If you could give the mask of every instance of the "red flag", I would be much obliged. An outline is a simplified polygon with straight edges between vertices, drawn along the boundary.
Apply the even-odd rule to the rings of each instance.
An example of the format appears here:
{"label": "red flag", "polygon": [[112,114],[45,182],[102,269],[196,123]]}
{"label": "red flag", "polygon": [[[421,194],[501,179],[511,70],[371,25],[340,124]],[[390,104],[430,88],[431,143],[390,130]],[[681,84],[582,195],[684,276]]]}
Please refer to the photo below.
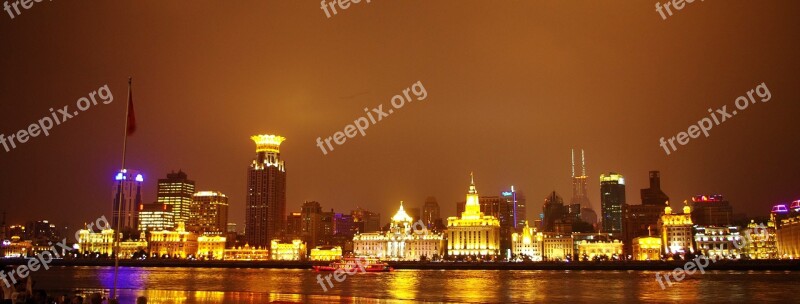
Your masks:
{"label": "red flag", "polygon": [[136,129],[135,117],[134,110],[132,95],[132,89],[129,89],[129,98],[128,107],[127,114],[128,112],[127,121],[127,135],[132,135]]}

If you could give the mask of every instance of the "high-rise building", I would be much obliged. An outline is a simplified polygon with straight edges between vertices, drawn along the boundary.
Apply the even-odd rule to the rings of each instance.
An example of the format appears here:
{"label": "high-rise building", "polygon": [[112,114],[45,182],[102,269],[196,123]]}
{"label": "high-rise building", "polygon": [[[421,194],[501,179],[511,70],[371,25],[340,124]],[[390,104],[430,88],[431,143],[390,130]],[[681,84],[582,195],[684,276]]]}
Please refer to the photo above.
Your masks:
{"label": "high-rise building", "polygon": [[521,192],[516,190],[514,186],[512,185],[509,191],[502,191],[500,197],[500,216],[501,226],[512,227],[516,229],[520,229],[526,225],[527,219],[526,200],[524,194]]}
{"label": "high-rise building", "polygon": [[266,248],[271,245],[271,240],[278,235],[279,231],[284,228],[286,201],[286,174],[284,161],[280,157],[280,145],[286,138],[276,135],[257,135],[250,138],[255,142],[257,155],[248,169],[248,181],[246,205],[246,227],[245,234],[247,243],[251,246]]}
{"label": "high-rise building", "polygon": [[172,205],[157,203],[151,204],[141,204],[139,210],[139,230],[144,231],[159,231],[175,229],[174,216],[172,209]]}
{"label": "high-rise building", "polygon": [[[500,217],[500,212],[501,200],[500,196],[480,196],[479,201],[480,209],[484,214],[492,216],[499,219]],[[457,202],[457,214],[462,214],[465,210],[466,201]]]}
{"label": "high-rise building", "polygon": [[226,231],[228,218],[228,206],[229,208],[228,197],[224,194],[217,191],[201,191],[194,194],[191,206],[191,211],[189,221],[189,230],[199,234],[214,234],[221,235]]}
{"label": "high-rise building", "polygon": [[661,190],[660,183],[660,171],[649,171],[649,188],[641,189],[641,197],[642,205],[646,205],[657,206],[661,207],[665,202],[669,201],[669,197]]}
{"label": "high-rise building", "polygon": [[448,217],[448,235],[447,242],[449,256],[462,257],[473,256],[485,259],[490,259],[500,254],[500,224],[498,219],[492,215],[488,215],[481,211],[481,205],[472,174],[471,175],[471,183],[466,197],[465,210],[460,217]]}
{"label": "high-rise building", "polygon": [[[622,239],[626,254],[631,254],[634,250],[633,245],[635,244],[634,239],[658,235],[658,222],[663,212],[663,204],[658,206],[652,205],[631,205],[627,204],[623,205],[623,220]],[[643,241],[644,239],[639,240]]]}
{"label": "high-rise building", "polygon": [[625,192],[625,184],[624,177],[620,174],[612,172],[600,175],[601,189],[602,228],[603,232],[612,233],[618,233],[622,231],[622,206],[626,203]]}
{"label": "high-rise building", "polygon": [[298,237],[302,236],[302,230],[303,218],[301,212],[291,212],[287,217],[286,235],[292,237]]}
{"label": "high-rise building", "polygon": [[121,232],[127,237],[133,236],[138,229],[138,211],[139,207],[142,203],[142,188],[144,180],[142,175],[136,171],[124,169],[116,174],[115,179],[115,184],[112,189],[112,228]]}
{"label": "high-rise building", "polygon": [[192,197],[195,192],[195,182],[188,179],[187,174],[181,171],[177,172],[172,172],[167,174],[167,178],[158,180],[157,199],[157,203],[164,204],[171,206],[172,211],[174,218],[173,222],[188,224],[192,202]]}
{"label": "high-rise building", "polygon": [[552,191],[545,199],[543,207],[542,232],[556,232],[556,223],[565,220],[566,210],[563,200],[555,191]]}
{"label": "high-rise building", "polygon": [[46,243],[49,241],[56,242],[58,239],[58,232],[56,226],[47,220],[39,220],[41,221],[29,222],[27,225],[26,233],[27,233],[26,239],[34,241],[34,243]]}
{"label": "high-rise building", "polygon": [[571,164],[572,172],[572,190],[573,194],[569,204],[580,204],[581,207],[586,208],[591,208],[591,204],[588,196],[587,187],[588,177],[586,171],[584,150],[581,150],[581,171],[580,175],[576,175],[575,164],[575,159],[574,150],[575,149],[571,150],[572,160]]}
{"label": "high-rise building", "polygon": [[732,207],[728,201],[721,195],[697,195],[692,198],[692,220],[696,225],[705,226],[725,227],[733,224],[733,216]]}
{"label": "high-rise building", "polygon": [[435,197],[431,196],[426,199],[422,210],[423,214],[422,220],[428,229],[436,229],[440,228],[441,221],[440,208],[437,201]]}
{"label": "high-rise building", "polygon": [[376,213],[365,210],[359,206],[356,210],[351,211],[351,216],[352,214],[358,232],[375,232],[381,230],[380,219],[380,213]]}

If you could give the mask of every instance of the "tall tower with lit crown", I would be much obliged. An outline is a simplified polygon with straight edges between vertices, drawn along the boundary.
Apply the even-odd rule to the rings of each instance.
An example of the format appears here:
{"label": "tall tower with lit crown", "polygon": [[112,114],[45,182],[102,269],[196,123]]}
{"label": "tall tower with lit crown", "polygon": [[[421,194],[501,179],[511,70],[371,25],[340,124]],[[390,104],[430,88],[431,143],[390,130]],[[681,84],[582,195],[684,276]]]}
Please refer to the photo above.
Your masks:
{"label": "tall tower with lit crown", "polygon": [[118,226],[120,231],[125,234],[125,237],[129,237],[138,230],[138,213],[139,207],[142,203],[142,188],[144,180],[142,175],[136,171],[124,169],[118,172],[115,177],[115,183],[112,189],[112,197],[113,201],[112,208],[112,227],[116,230]]}
{"label": "tall tower with lit crown", "polygon": [[480,199],[474,183],[474,177],[471,173],[471,183],[466,198],[464,210],[460,217],[448,217],[448,234],[449,234],[447,242],[449,256],[463,256],[461,257],[473,256],[483,259],[490,259],[500,254],[500,222],[496,217],[489,215],[485,215],[480,208]]}
{"label": "tall tower with lit crown", "polygon": [[286,175],[284,162],[280,157],[280,144],[287,138],[277,135],[255,135],[250,138],[255,142],[257,155],[248,168],[245,229],[245,237],[249,246],[267,248],[270,244],[271,239],[277,236],[280,230],[284,225],[286,205]]}

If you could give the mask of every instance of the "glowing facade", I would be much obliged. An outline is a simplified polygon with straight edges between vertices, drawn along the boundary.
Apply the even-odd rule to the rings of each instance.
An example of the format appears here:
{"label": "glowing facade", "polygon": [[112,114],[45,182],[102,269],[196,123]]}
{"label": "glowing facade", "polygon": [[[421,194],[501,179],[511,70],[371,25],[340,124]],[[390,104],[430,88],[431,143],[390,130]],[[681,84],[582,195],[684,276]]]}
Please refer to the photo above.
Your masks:
{"label": "glowing facade", "polygon": [[778,254],[780,258],[789,259],[796,259],[800,258],[800,215],[795,215],[795,216],[783,219],[779,228],[776,233],[776,244],[778,248]]}
{"label": "glowing facade", "polygon": [[448,217],[448,238],[447,242],[448,255],[456,257],[463,256],[474,256],[488,258],[496,256],[500,254],[500,224],[498,219],[493,216],[485,215],[480,209],[479,197],[474,182],[474,177],[471,177],[471,184],[467,195],[466,196],[465,209],[460,218],[456,217]]}
{"label": "glowing facade", "polygon": [[286,203],[286,173],[283,161],[280,157],[280,145],[286,138],[276,135],[255,135],[250,138],[255,142],[257,155],[248,169],[248,182],[246,203],[245,236],[246,242],[254,246],[268,247],[271,241],[284,226]]}
{"label": "glowing facade", "polygon": [[646,236],[648,237],[637,237],[632,240],[632,257],[634,260],[645,261],[651,260],[654,261],[660,260],[661,257],[662,239],[658,237]]}
{"label": "glowing facade", "polygon": [[774,259],[778,258],[778,250],[776,242],[777,237],[776,232],[775,222],[769,220],[766,225],[762,224],[756,224],[754,220],[751,220],[746,229],[741,233],[749,240],[743,249],[745,254],[751,259]]}
{"label": "glowing facade", "polygon": [[405,212],[402,202],[398,211],[392,218],[392,221],[388,232],[377,232],[356,234],[353,238],[354,254],[358,256],[367,256],[390,260],[417,260],[430,259],[443,256],[444,250],[444,242],[443,235],[428,229],[422,220],[412,224],[412,218]]}
{"label": "glowing facade", "polygon": [[542,259],[546,261],[562,261],[573,258],[574,250],[573,238],[570,236],[566,236],[555,233],[543,233],[542,246]]}
{"label": "glowing facade", "polygon": [[745,243],[740,235],[737,227],[733,227],[697,226],[694,237],[698,252],[705,256],[717,259],[727,258],[728,259],[739,259],[741,252],[739,248]]}
{"label": "glowing facade", "polygon": [[138,218],[139,222],[139,230],[144,231],[157,231],[174,229],[175,225],[174,220],[174,216],[171,205],[155,203],[157,204],[144,204],[140,205]]}
{"label": "glowing facade", "polygon": [[114,229],[106,229],[99,232],[94,232],[86,229],[78,230],[78,252],[86,254],[94,253],[99,254],[107,254],[111,255],[113,253],[114,241]]}
{"label": "glowing facade", "polygon": [[294,261],[298,261],[305,260],[307,251],[305,242],[299,239],[295,239],[290,242],[282,242],[278,239],[274,239],[271,243],[270,251],[272,260]]}
{"label": "glowing facade", "polygon": [[528,226],[528,222],[526,221],[524,226],[521,230],[521,233],[514,233],[511,235],[512,245],[512,254],[518,257],[517,259],[536,261],[542,261],[543,238],[543,234],[534,228]]}
{"label": "glowing facade", "polygon": [[196,234],[185,231],[185,227],[182,223],[178,223],[178,228],[174,231],[154,231],[150,232],[148,241],[150,248],[149,252],[151,256],[160,257],[170,257],[185,258],[191,256],[196,256],[198,249],[198,238]]}
{"label": "glowing facade", "polygon": [[310,259],[313,261],[336,261],[342,258],[342,254],[343,254],[341,246],[319,246],[312,249],[310,253]]}
{"label": "glowing facade", "polygon": [[228,197],[223,193],[215,191],[201,191],[194,194],[190,210],[190,215],[188,227],[194,232],[204,234],[222,234],[226,231],[226,227],[228,219]]}
{"label": "glowing facade", "polygon": [[623,243],[618,240],[608,241],[603,241],[591,242],[584,240],[578,244],[578,256],[582,258],[588,258],[590,261],[596,257],[614,258],[615,259],[621,257],[623,254]]}
{"label": "glowing facade", "polygon": [[198,249],[197,252],[197,258],[202,259],[209,260],[213,260],[224,259],[224,254],[227,238],[219,235],[202,235],[197,238]]}
{"label": "glowing facade", "polygon": [[[195,191],[195,181],[189,180],[186,173],[181,171],[167,174],[167,178],[158,180],[157,202],[161,204],[171,205],[175,226],[178,223],[188,223],[190,215],[190,209],[192,201],[192,196]],[[169,228],[174,230],[174,227]]]}
{"label": "glowing facade", "polygon": [[693,224],[691,217],[691,209],[684,201],[683,214],[673,214],[668,201],[666,205],[664,212],[659,221],[659,225],[661,228],[661,234],[663,246],[663,252],[666,254],[677,254],[694,253],[693,238],[692,228]]}
{"label": "glowing facade", "polygon": [[611,172],[607,174],[602,174],[600,178],[601,186],[601,205],[602,227],[602,232],[613,233],[620,233],[622,230],[622,206],[626,204],[625,185],[625,181],[623,175]]}
{"label": "glowing facade", "polygon": [[245,246],[232,248],[224,250],[224,260],[229,260],[260,261],[267,260],[269,259],[269,251],[267,248],[257,247],[252,247],[248,245],[250,244],[245,244]]}

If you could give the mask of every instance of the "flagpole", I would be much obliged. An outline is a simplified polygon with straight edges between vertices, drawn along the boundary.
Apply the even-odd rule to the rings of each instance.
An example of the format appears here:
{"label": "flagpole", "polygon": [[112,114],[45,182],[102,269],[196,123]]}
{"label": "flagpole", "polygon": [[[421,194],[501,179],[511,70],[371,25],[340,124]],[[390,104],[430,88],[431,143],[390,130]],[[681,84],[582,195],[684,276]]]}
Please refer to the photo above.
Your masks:
{"label": "flagpole", "polygon": [[[114,255],[115,261],[113,279],[113,287],[111,295],[111,299],[116,299],[118,282],[119,253],[121,238],[120,234],[121,234],[120,228],[122,219],[123,193],[122,185],[127,176],[123,174],[123,178],[120,180],[118,206],[117,225],[114,237],[115,242]],[[128,95],[126,105],[126,111],[124,129],[124,136],[122,154],[122,162],[120,171],[125,170],[125,165],[128,130],[128,120],[130,108],[132,80],[132,77],[129,77],[128,86]]]}

